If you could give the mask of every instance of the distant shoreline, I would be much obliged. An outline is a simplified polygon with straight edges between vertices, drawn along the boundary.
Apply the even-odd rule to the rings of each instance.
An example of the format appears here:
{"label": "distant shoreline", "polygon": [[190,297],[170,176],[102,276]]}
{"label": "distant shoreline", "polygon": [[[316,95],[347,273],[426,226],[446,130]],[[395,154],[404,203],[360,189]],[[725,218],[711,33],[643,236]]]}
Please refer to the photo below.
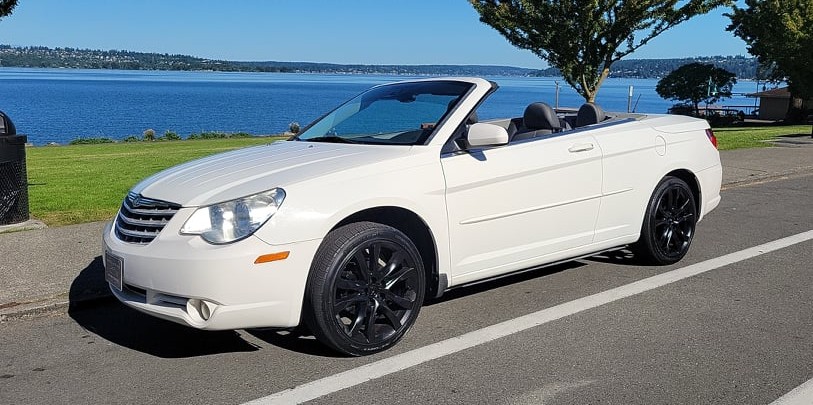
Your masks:
{"label": "distant shoreline", "polygon": [[[508,76],[531,77],[560,77],[560,72],[554,68],[539,69],[493,65],[390,65],[344,64],[308,62],[258,61],[237,61],[215,60],[186,55],[137,52],[122,50],[98,50],[33,46],[20,47],[0,44],[0,67],[71,69],[87,69],[228,72],[343,74],[438,76]],[[715,56],[665,59],[627,59],[614,63],[611,77],[622,78],[659,79],[678,67],[691,62],[710,63],[734,73],[739,79],[756,79],[756,58],[741,56]]]}
{"label": "distant shoreline", "polygon": [[[460,75],[424,74],[392,73],[355,73],[333,72],[263,72],[241,71],[207,70],[174,70],[152,69],[119,69],[97,68],[55,67],[34,67],[12,66],[0,66],[0,73],[6,70],[17,69],[24,69],[49,71],[78,71],[129,72],[136,73],[140,72],[157,73],[177,72],[211,74],[226,73],[272,73],[287,74],[310,75],[325,75],[348,76],[357,75],[386,77],[391,76],[395,77],[402,76],[406,77],[415,76],[421,77],[454,76],[462,76]],[[564,80],[561,75],[541,76],[528,76],[506,75],[504,77],[538,78],[545,79]],[[620,79],[634,79],[651,80],[660,78],[632,77],[610,75],[609,78]],[[766,82],[766,79],[746,78],[736,78],[740,82]],[[467,75],[477,77],[489,77],[489,75]],[[563,82],[562,86],[568,85]]]}

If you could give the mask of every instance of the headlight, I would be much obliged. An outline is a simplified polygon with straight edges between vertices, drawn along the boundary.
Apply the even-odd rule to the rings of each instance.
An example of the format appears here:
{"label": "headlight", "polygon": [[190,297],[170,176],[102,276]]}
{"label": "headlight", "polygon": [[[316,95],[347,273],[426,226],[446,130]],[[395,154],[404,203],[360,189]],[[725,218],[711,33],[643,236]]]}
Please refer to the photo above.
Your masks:
{"label": "headlight", "polygon": [[233,200],[199,208],[191,215],[180,230],[181,234],[199,235],[209,243],[220,244],[235,242],[252,234],[270,218],[275,214],[285,197],[285,191],[279,188],[253,195]]}

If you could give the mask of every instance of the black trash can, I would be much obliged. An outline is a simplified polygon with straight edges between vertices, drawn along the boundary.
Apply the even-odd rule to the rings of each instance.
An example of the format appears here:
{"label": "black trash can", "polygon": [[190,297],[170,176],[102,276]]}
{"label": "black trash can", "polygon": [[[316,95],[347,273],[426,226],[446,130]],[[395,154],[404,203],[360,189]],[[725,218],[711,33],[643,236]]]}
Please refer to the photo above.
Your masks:
{"label": "black trash can", "polygon": [[26,222],[29,218],[28,191],[25,150],[26,136],[16,134],[16,129],[10,118],[0,111],[0,225],[6,225]]}

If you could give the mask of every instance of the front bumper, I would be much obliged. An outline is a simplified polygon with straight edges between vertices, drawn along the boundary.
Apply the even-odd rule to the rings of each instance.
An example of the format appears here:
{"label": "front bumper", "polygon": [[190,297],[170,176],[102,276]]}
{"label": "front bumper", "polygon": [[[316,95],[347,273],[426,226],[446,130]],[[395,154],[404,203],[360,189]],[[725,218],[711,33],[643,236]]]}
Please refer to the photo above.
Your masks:
{"label": "front bumper", "polygon": [[[239,329],[257,327],[292,327],[298,325],[310,265],[321,240],[315,240],[279,245],[270,245],[253,236],[230,245],[210,245],[196,236],[180,235],[171,222],[154,241],[146,245],[133,244],[120,241],[113,233],[111,221],[105,228],[103,236],[104,251],[123,260],[122,291],[111,285],[112,294],[124,304],[151,315],[200,329],[212,330]],[[283,251],[290,251],[288,259],[258,264],[254,263],[258,256]]]}

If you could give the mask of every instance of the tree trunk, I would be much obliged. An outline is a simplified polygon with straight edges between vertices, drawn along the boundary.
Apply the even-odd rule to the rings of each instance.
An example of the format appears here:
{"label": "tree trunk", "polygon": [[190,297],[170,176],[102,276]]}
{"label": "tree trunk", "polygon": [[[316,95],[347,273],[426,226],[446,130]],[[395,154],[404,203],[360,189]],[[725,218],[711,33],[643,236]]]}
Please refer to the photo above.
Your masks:
{"label": "tree trunk", "polygon": [[609,68],[605,67],[596,81],[593,88],[585,91],[586,95],[585,96],[586,102],[590,103],[594,103],[598,92],[604,81],[608,76],[610,72]]}
{"label": "tree trunk", "polygon": [[595,92],[591,90],[584,75],[580,76],[580,85],[581,89],[580,94],[585,100],[585,102],[592,102],[595,98]]}

